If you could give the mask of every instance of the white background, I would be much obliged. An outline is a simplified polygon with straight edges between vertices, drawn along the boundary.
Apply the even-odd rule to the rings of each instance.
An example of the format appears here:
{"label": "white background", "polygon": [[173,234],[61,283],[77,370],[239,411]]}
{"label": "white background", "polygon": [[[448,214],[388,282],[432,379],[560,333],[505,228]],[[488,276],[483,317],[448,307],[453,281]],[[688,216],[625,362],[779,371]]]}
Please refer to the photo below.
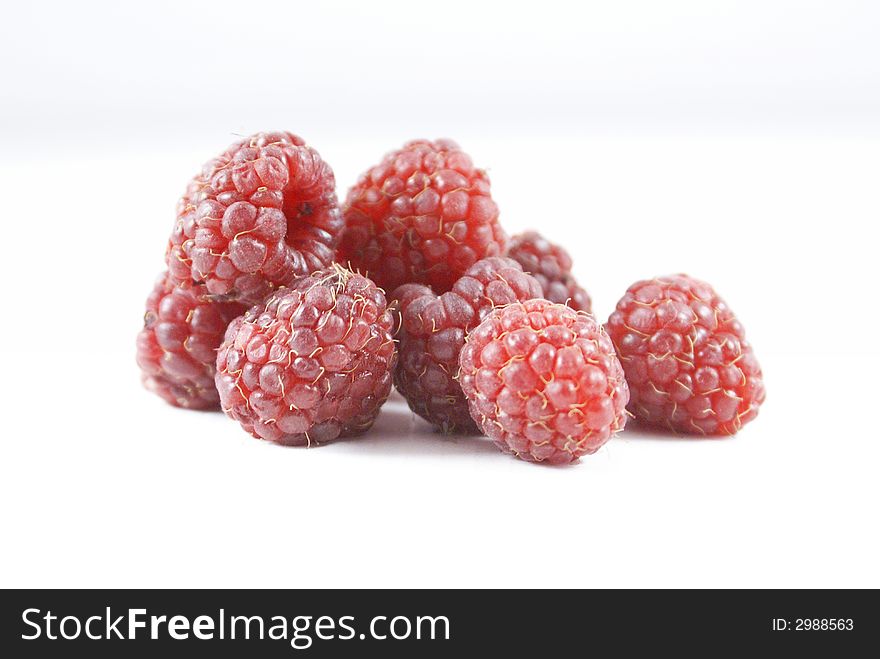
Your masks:
{"label": "white background", "polygon": [[[0,256],[6,299],[0,329],[0,398],[4,414],[0,463],[0,586],[303,586],[649,586],[878,587],[878,321],[876,252],[880,169],[880,10],[875,2],[851,2],[377,3],[271,3],[249,2],[13,3],[0,23]],[[483,439],[443,439],[411,416],[399,398],[389,403],[369,436],[312,450],[284,449],[253,440],[222,415],[175,410],[141,389],[133,354],[145,297],[159,271],[177,197],[199,165],[240,135],[280,127],[304,135],[336,169],[340,194],[386,151],[413,137],[455,137],[490,174],[504,223],[512,233],[532,226],[568,246],[601,319],[636,279],[683,270],[713,283],[741,317],[764,368],[769,398],[758,419],[731,440],[693,440],[628,431],[570,469],[539,467],[504,456]]]}

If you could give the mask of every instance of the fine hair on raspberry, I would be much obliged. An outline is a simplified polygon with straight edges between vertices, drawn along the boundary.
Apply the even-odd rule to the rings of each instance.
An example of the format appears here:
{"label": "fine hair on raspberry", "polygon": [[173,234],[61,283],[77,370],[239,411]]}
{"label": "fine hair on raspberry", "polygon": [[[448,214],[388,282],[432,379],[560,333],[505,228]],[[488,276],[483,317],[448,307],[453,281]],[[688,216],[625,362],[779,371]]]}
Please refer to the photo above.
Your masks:
{"label": "fine hair on raspberry", "polygon": [[469,412],[467,403],[458,381],[459,355],[468,331],[479,323],[494,307],[540,297],[541,287],[535,278],[523,272],[518,263],[509,258],[491,257],[477,262],[457,280],[450,291],[438,296],[424,285],[408,284],[398,288],[391,296],[397,300],[400,315],[399,346],[399,360],[394,375],[395,387],[405,398],[413,411],[445,433],[472,433],[478,430]]}
{"label": "fine hair on raspberry", "polygon": [[167,247],[166,262],[173,282],[192,281],[204,283],[210,296],[250,304],[259,303],[276,287],[329,265],[335,258],[342,222],[335,191],[335,179],[332,169],[302,138],[287,132],[256,133],[232,145],[219,156],[208,162],[191,182],[178,204],[177,219]]}
{"label": "fine hair on raspberry", "polygon": [[246,307],[237,303],[210,300],[204,286],[185,281],[174,286],[166,274],[160,276],[147,300],[143,328],[137,338],[137,361],[144,386],[174,406],[192,409],[219,409],[219,398],[214,382],[216,352],[222,341],[228,324],[236,317],[245,311]]}
{"label": "fine hair on raspberry", "polygon": [[630,412],[641,422],[683,433],[706,435],[732,435],[755,417],[766,396],[762,371],[742,325],[726,303],[709,284],[683,274],[638,281],[629,288],[608,320],[607,329],[615,344],[631,390]]}
{"label": "fine hair on raspberry", "polygon": [[381,162],[364,173],[350,190],[343,208],[345,227],[340,249],[341,258],[368,275],[388,292],[408,282],[428,285],[438,294],[448,291],[464,272],[481,258],[503,255],[508,239],[498,220],[499,210],[491,195],[489,178],[484,170],[475,167],[470,157],[452,140],[415,140],[386,155]]}
{"label": "fine hair on raspberry", "polygon": [[494,309],[470,334],[460,354],[460,383],[469,403],[471,414],[481,429],[503,450],[527,461],[567,464],[596,451],[616,432],[623,429],[626,421],[625,409],[629,396],[624,374],[609,337],[591,315],[542,299],[535,299]]}
{"label": "fine hair on raspberry", "polygon": [[552,302],[565,304],[578,311],[592,312],[592,301],[586,290],[578,284],[572,272],[573,263],[570,255],[564,248],[551,242],[535,231],[526,231],[511,238],[507,255],[518,262],[525,271],[533,275],[539,282],[543,290],[543,297]]}
{"label": "fine hair on raspberry", "polygon": [[392,334],[394,322],[383,292],[368,278],[334,264],[275,292],[265,303],[257,305],[231,323],[217,355],[216,383],[224,411],[257,438],[293,446],[322,444],[343,436],[356,435],[369,429],[390,392],[396,352]]}

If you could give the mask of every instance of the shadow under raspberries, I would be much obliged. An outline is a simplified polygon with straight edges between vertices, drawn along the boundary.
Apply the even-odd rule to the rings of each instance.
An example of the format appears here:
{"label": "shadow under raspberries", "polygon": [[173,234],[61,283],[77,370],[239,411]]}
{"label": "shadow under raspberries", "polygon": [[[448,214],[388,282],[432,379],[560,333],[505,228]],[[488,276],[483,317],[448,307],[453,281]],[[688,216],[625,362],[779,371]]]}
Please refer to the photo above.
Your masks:
{"label": "shadow under raspberries", "polygon": [[709,435],[682,433],[673,430],[652,425],[631,418],[627,422],[625,429],[615,439],[627,441],[634,440],[682,442],[723,441],[733,439],[736,435]]}
{"label": "shadow under raspberries", "polygon": [[478,435],[445,435],[436,430],[433,426],[413,413],[401,398],[395,395],[383,407],[374,425],[366,434],[353,438],[345,444],[357,444],[357,450],[388,455],[418,455],[483,454],[500,457],[500,452],[488,438]]}

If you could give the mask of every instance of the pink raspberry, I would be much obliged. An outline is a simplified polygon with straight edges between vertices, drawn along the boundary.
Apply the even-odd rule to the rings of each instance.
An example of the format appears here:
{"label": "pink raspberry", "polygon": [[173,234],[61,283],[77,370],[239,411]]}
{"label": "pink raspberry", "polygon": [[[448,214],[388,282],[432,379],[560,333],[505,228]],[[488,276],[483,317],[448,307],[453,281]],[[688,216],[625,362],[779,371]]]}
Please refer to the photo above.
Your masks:
{"label": "pink raspberry", "polygon": [[256,437],[287,445],[322,444],[343,436],[361,433],[370,428],[390,391],[396,354],[392,333],[393,319],[382,291],[369,279],[336,265],[298,280],[289,287],[279,289],[263,304],[257,305],[230,324],[218,353],[216,382],[223,409],[247,431]]}
{"label": "pink raspberry", "polygon": [[572,273],[572,260],[566,249],[552,243],[535,231],[528,231],[512,237],[508,250],[508,256],[518,262],[525,271],[533,275],[540,283],[544,292],[542,297],[556,303],[566,304],[575,310],[592,312],[590,295],[577,282]]}
{"label": "pink raspberry", "polygon": [[466,345],[460,353],[460,383],[469,403],[471,415],[482,430],[504,451],[528,461],[562,464],[573,462],[583,455],[593,453],[626,424],[625,409],[630,393],[610,339],[590,315],[539,298],[498,308],[488,315],[482,323],[468,334]]}
{"label": "pink raspberry", "polygon": [[340,250],[342,259],[350,262],[353,267],[367,273],[388,292],[408,282],[428,285],[438,294],[448,291],[465,271],[483,257],[502,255],[508,240],[498,221],[498,209],[491,196],[489,179],[484,170],[475,168],[469,156],[450,140],[416,140],[385,156],[382,162],[365,172],[350,190],[344,207],[345,229]]}
{"label": "pink raspberry", "polygon": [[639,421],[684,433],[731,435],[755,417],[765,397],[762,372],[750,344],[746,341],[744,328],[727,305],[708,284],[682,274],[637,282],[630,287],[609,318],[607,329],[617,348],[631,391],[630,410]]}
{"label": "pink raspberry", "polygon": [[459,354],[468,331],[475,326],[496,306],[541,297],[541,286],[513,260],[500,257],[490,257],[477,262],[453,285],[452,290],[439,296],[423,285],[407,284],[398,288],[392,296],[397,302],[400,310],[401,326],[398,334],[400,359],[394,374],[395,386],[406,399],[411,409],[445,433],[477,431],[469,412],[466,399],[457,380]]}
{"label": "pink raspberry", "polygon": [[230,302],[216,302],[209,299],[204,286],[184,281],[175,286],[168,281],[167,274],[162,274],[147,301],[143,329],[137,338],[137,361],[141,371],[144,385],[172,405],[194,409],[219,408],[219,398],[214,382],[216,353],[229,322],[245,310],[242,305]]}
{"label": "pink raspberry", "polygon": [[342,223],[335,192],[335,178],[329,165],[299,137],[286,132],[256,134],[232,145],[217,158],[207,163],[200,174],[194,178],[178,205],[178,217],[168,245],[166,260],[173,283],[193,281],[205,284],[210,296],[252,304],[260,302],[276,287],[329,265],[333,261]]}

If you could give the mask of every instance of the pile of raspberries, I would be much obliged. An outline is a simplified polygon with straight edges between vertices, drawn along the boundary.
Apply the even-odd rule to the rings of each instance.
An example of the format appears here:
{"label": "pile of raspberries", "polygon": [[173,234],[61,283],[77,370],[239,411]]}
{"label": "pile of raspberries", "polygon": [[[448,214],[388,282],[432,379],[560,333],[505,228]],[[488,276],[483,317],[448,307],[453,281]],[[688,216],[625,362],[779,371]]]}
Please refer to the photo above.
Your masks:
{"label": "pile of raspberries", "polygon": [[755,417],[765,396],[761,369],[735,315],[709,285],[682,274],[633,283],[603,326],[592,315],[591,298],[572,276],[572,260],[565,250],[532,231],[509,238],[502,227],[487,175],[451,140],[415,140],[390,153],[358,179],[340,207],[332,168],[302,138],[287,132],[268,132],[241,139],[206,164],[185,188],[166,249],[165,268],[149,296],[136,351],[144,385],[172,405],[193,409],[221,409],[254,437],[285,445],[312,446],[368,431],[394,386],[414,412],[444,433],[485,434],[502,450],[528,461],[565,465],[595,451],[625,426],[627,418],[680,433],[730,436]]}

